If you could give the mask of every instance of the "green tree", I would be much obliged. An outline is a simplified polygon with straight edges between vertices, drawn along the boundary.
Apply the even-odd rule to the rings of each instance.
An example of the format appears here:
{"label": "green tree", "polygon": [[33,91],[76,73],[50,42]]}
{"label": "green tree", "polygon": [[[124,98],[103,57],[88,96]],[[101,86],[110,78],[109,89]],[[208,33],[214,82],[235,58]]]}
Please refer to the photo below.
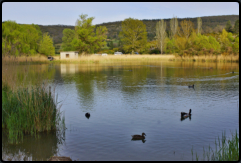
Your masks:
{"label": "green tree", "polygon": [[111,50],[115,47],[113,45],[113,40],[112,42],[111,40],[109,45]]}
{"label": "green tree", "polygon": [[75,27],[75,36],[73,40],[72,41],[72,45],[75,49],[75,50],[79,51],[79,53],[87,54],[89,53],[93,53],[99,50],[106,45],[106,42],[105,41],[107,37],[107,28],[104,26],[100,26],[96,28],[96,33],[94,33],[95,26],[91,24],[94,18],[94,17],[87,18],[88,15],[85,14],[84,16],[83,14],[79,16],[81,18],[77,19]]}
{"label": "green tree", "polygon": [[239,54],[239,37],[237,37],[236,36],[235,41],[232,48],[233,48],[233,52],[236,54]]}
{"label": "green tree", "polygon": [[232,45],[229,39],[228,38],[228,32],[224,29],[223,29],[219,39],[220,45],[221,43],[221,48],[222,52],[226,51],[228,48],[229,47],[233,46]]}
{"label": "green tree", "polygon": [[226,25],[225,30],[228,32],[233,32],[232,25],[231,26],[231,21],[229,20]]}
{"label": "green tree", "polygon": [[239,20],[236,20],[233,28],[233,32],[237,34],[239,34]]}
{"label": "green tree", "polygon": [[30,54],[32,55],[37,53],[39,46],[39,41],[40,43],[42,33],[38,25],[31,24],[33,25],[21,25],[23,30],[22,29],[22,33],[25,33],[25,37],[23,41],[22,42],[23,44],[24,42],[26,46],[29,46],[30,50],[25,52],[26,53]]}
{"label": "green tree", "polygon": [[142,49],[145,45],[147,41],[147,37],[146,26],[143,22],[137,19],[129,18],[127,19],[125,19],[122,23],[122,29],[119,34],[119,36],[123,45],[123,49],[127,52],[131,52],[133,55],[134,51],[138,51]]}
{"label": "green tree", "polygon": [[200,17],[198,17],[197,20],[197,34],[201,34],[202,26],[202,21]]}
{"label": "green tree", "polygon": [[73,40],[75,35],[75,31],[67,28],[63,30],[62,44],[61,47],[62,45],[61,49],[64,51],[70,51],[75,50],[72,46],[72,44],[71,44]]}
{"label": "green tree", "polygon": [[52,38],[47,34],[49,33],[45,33],[43,36],[43,37],[40,43],[39,52],[42,54],[44,54],[48,56],[49,55],[54,55],[55,53],[55,46],[54,48]]}
{"label": "green tree", "polygon": [[107,37],[107,28],[104,26],[100,26],[96,28],[96,35],[95,33],[96,41],[94,43],[94,50],[97,51],[101,50],[101,48],[106,46],[106,41],[105,41]]}
{"label": "green tree", "polygon": [[175,42],[174,38],[172,39],[168,39],[166,45],[166,53],[171,54],[175,53],[176,47],[175,46]]}
{"label": "green tree", "polygon": [[2,24],[2,53],[3,55],[7,54],[14,55],[19,55],[20,53],[31,54],[36,54],[38,50],[41,37],[41,32],[39,26],[34,24],[30,25],[20,25],[18,24],[14,21],[7,21],[3,23]]}
{"label": "green tree", "polygon": [[234,42],[234,40],[233,36],[231,32],[229,32],[227,36],[227,38],[228,38],[230,42]]}

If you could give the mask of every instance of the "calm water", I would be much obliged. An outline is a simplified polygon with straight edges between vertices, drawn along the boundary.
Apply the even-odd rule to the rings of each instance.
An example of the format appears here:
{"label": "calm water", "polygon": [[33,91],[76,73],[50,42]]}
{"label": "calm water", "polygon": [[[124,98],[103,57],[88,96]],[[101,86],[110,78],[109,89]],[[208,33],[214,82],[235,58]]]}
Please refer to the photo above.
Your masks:
{"label": "calm water", "polygon": [[[43,133],[37,138],[30,136],[26,136],[21,144],[13,145],[9,144],[6,138],[3,134],[2,143],[2,157],[5,161],[10,158],[14,160],[46,160],[53,155],[64,156],[69,156],[74,160],[192,160],[191,150],[193,147],[194,154],[193,159],[196,159],[195,155],[197,151],[199,158],[202,158],[204,146],[205,150],[209,145],[214,148],[215,138],[222,136],[222,132],[226,130],[226,136],[230,137],[232,132],[239,129],[239,65],[228,63],[224,64],[208,63],[152,62],[141,63],[140,62],[135,63],[95,64],[65,64],[27,65],[28,75],[27,80],[31,80],[32,84],[46,80],[55,87],[55,93],[58,94],[58,99],[62,105],[61,110],[64,114],[66,127],[65,133],[60,136],[56,136],[56,133]],[[140,134],[146,132],[146,141],[131,141],[131,135],[136,134]],[[191,119],[187,118],[181,121],[180,112],[188,112],[191,107],[192,113]],[[20,69],[26,69],[26,65],[18,65],[19,74],[25,72]],[[87,111],[91,114],[89,120],[84,116]],[[189,88],[186,86],[195,84],[195,89]]]}

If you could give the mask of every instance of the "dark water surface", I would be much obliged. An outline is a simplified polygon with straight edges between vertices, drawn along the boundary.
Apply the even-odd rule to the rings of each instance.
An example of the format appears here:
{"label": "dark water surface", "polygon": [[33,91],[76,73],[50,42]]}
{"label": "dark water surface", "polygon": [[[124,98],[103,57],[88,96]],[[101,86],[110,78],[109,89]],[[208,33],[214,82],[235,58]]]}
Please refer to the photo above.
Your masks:
{"label": "dark water surface", "polygon": [[[58,94],[58,101],[62,101],[62,105],[61,109],[65,116],[65,123],[67,128],[63,138],[59,138],[56,133],[40,134],[40,138],[35,138],[31,136],[25,136],[23,142],[16,145],[10,145],[3,134],[2,143],[2,159],[7,160],[10,158],[13,160],[46,160],[53,155],[64,156],[69,156],[74,160],[192,160],[191,148],[194,152],[193,160],[197,159],[195,158],[196,151],[201,159],[203,152],[203,147],[206,148],[210,145],[214,149],[215,138],[222,136],[222,132],[226,130],[226,136],[230,137],[232,132],[239,129],[239,64],[223,63],[192,63],[170,62],[161,62],[131,63],[126,63],[100,64],[61,64],[41,65],[43,71],[39,71],[38,65],[30,65],[28,68],[35,72],[29,78],[40,82],[44,79],[55,85],[55,93]],[[146,132],[146,141],[131,141],[131,135],[136,134],[140,134]],[[187,119],[181,120],[180,112],[188,112],[191,107],[192,113],[191,119]],[[87,111],[91,114],[89,120],[84,116]],[[194,89],[187,87],[193,84],[195,85]]]}

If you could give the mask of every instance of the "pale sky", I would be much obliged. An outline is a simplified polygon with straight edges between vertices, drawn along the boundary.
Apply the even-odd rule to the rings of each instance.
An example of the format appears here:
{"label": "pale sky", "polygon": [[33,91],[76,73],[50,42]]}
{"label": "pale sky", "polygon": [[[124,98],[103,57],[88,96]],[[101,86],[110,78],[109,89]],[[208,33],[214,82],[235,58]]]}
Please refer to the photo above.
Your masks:
{"label": "pale sky", "polygon": [[98,24],[110,22],[121,21],[127,18],[133,18],[141,20],[146,19],[168,19],[177,16],[177,18],[187,18],[207,16],[232,15],[239,15],[239,3],[235,2],[2,2],[2,21],[13,20],[20,24],[28,24],[51,25],[75,25],[76,20],[78,19],[80,14],[86,14],[90,17],[95,17],[93,24]]}

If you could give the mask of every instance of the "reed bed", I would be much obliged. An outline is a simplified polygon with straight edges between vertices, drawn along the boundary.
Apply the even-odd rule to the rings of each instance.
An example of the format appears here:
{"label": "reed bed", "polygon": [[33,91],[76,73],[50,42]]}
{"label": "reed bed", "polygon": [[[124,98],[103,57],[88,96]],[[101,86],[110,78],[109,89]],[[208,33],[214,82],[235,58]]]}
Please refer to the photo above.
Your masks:
{"label": "reed bed", "polygon": [[[39,132],[54,130],[59,130],[64,124],[64,117],[60,117],[61,115],[60,110],[61,104],[58,108],[57,96],[55,96],[55,89],[48,86],[47,82],[39,83],[41,82],[32,83],[28,81],[30,68],[28,63],[20,67],[18,65],[21,63],[18,61],[11,60],[11,57],[5,57],[2,61],[2,129],[8,133],[9,143],[17,143],[23,138],[24,134],[28,134],[35,135]],[[21,73],[18,73],[20,69]]]}
{"label": "reed bed", "polygon": [[[232,137],[229,141],[227,138],[224,131],[224,133],[222,133],[222,137],[220,140],[218,136],[218,141],[217,143],[215,138],[215,150],[214,150],[209,146],[208,151],[205,151],[203,147],[203,161],[238,161],[239,159],[239,135],[236,129],[235,134],[232,134]],[[199,157],[196,152],[196,161],[200,160],[199,159]],[[193,148],[191,151],[193,157]]]}
{"label": "reed bed", "polygon": [[203,56],[205,55],[201,56],[185,56],[181,57],[176,54],[174,59],[169,60],[172,61],[189,61],[194,62],[192,61],[201,62],[221,62],[219,63],[226,62],[235,62],[239,63],[239,55],[213,55]]}
{"label": "reed bed", "polygon": [[4,61],[6,63],[10,62],[13,63],[11,62],[26,63],[31,63],[29,62],[36,63],[48,63],[49,61],[46,56],[39,54],[38,54],[34,56],[28,56],[24,55],[15,57],[17,56],[2,56],[2,61]]}
{"label": "reed bed", "polygon": [[26,134],[36,135],[36,133],[45,131],[56,130],[56,126],[58,126],[60,119],[60,112],[58,107],[57,109],[57,97],[55,102],[54,99],[54,94],[51,90],[51,86],[47,91],[45,83],[41,86],[37,86],[29,88],[20,88],[15,90],[11,90],[11,89],[7,84],[3,82],[2,85],[2,129],[7,129],[10,143],[14,143],[14,142],[18,143],[19,138],[23,138],[23,135]]}

